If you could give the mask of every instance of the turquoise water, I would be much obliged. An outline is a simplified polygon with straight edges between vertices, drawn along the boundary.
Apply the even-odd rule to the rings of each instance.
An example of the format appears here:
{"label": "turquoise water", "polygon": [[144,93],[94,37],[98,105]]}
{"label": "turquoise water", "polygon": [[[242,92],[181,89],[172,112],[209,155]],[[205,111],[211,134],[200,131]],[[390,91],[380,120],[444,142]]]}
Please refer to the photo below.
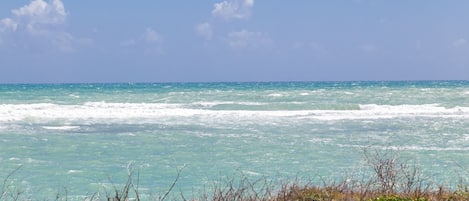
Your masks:
{"label": "turquoise water", "polygon": [[127,165],[132,161],[134,170],[140,172],[139,189],[156,193],[165,191],[174,179],[178,169],[183,168],[176,189],[189,196],[225,176],[240,174],[255,177],[264,176],[273,180],[301,177],[314,179],[320,177],[343,178],[349,173],[363,169],[362,149],[366,147],[397,150],[405,157],[420,165],[426,178],[432,181],[445,184],[452,184],[460,178],[467,178],[469,167],[469,81],[420,81],[416,82],[312,82],[234,83],[169,83],[147,84],[102,84],[0,85],[0,179],[20,165],[20,169],[11,176],[14,186],[40,198],[52,198],[66,187],[69,196],[91,195],[95,192],[105,190],[112,191],[112,184],[121,184],[127,180]]}

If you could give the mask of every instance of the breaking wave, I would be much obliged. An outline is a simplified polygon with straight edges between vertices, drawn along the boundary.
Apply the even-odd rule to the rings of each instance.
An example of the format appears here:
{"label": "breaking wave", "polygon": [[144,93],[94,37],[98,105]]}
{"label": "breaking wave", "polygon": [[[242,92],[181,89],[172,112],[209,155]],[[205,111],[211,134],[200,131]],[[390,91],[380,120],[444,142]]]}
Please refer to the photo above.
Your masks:
{"label": "breaking wave", "polygon": [[[65,105],[46,103],[24,104],[6,104],[0,105],[0,122],[8,122],[23,121],[38,122],[56,120],[94,122],[103,120],[110,121],[119,121],[160,120],[170,118],[185,118],[196,117],[199,119],[224,119],[230,121],[241,118],[246,119],[285,118],[290,118],[324,120],[343,120],[366,119],[405,118],[423,117],[438,118],[469,118],[469,107],[460,107],[446,108],[435,104],[413,105],[380,105],[372,104],[358,105],[357,110],[349,109],[340,110],[336,109],[307,109],[283,110],[276,108],[271,109],[268,105],[264,105],[260,103],[237,103],[233,102],[225,103],[210,103],[178,104],[156,103],[118,103],[96,102],[89,102],[79,105]],[[222,105],[232,105],[235,104],[241,104],[247,106],[264,106],[261,108],[256,108],[249,110],[249,108],[239,109],[240,108],[231,109],[228,107],[220,109]],[[68,127],[64,128],[46,128],[49,129],[73,129]],[[199,107],[194,107],[194,105],[203,105]]]}

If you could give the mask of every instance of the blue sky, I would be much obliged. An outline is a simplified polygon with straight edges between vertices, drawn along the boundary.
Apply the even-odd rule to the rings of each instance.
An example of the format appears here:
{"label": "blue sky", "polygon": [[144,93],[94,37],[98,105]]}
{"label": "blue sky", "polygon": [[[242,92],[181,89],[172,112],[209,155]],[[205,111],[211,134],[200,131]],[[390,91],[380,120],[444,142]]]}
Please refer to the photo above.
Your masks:
{"label": "blue sky", "polygon": [[99,0],[16,0],[0,2],[0,83],[128,82],[271,81],[409,80],[428,80],[469,79],[469,1],[461,0],[448,1],[434,0],[345,0],[339,1],[315,0],[282,1],[260,0],[165,0],[117,1]]}

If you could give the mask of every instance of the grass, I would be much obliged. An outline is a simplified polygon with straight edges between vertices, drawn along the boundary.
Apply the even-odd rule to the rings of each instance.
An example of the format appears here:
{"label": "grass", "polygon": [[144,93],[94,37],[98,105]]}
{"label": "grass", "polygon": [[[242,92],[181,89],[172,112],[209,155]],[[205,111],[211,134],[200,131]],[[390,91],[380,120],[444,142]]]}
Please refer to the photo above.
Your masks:
{"label": "grass", "polygon": [[[105,200],[109,201],[152,200],[162,201],[167,200],[173,200],[190,201],[194,200],[203,201],[469,201],[469,186],[462,178],[456,189],[442,186],[425,180],[419,168],[408,161],[403,161],[397,152],[390,150],[381,151],[364,149],[363,156],[371,171],[369,175],[360,179],[348,178],[338,182],[327,182],[323,180],[322,185],[303,184],[299,181],[288,182],[279,184],[274,184],[266,178],[253,180],[244,175],[215,183],[212,187],[188,199],[182,192],[178,195],[174,192],[174,188],[180,176],[182,169],[178,170],[175,179],[165,192],[159,196],[143,195],[139,190],[139,173],[135,179],[131,164],[127,167],[128,171],[128,178],[126,183],[119,187],[115,186],[101,195],[97,193],[82,199],[89,201]],[[21,167],[19,167],[6,176],[1,187],[0,201],[12,201],[33,200],[14,187],[10,181],[11,176]],[[62,194],[58,194],[53,200],[69,200],[66,190]]]}

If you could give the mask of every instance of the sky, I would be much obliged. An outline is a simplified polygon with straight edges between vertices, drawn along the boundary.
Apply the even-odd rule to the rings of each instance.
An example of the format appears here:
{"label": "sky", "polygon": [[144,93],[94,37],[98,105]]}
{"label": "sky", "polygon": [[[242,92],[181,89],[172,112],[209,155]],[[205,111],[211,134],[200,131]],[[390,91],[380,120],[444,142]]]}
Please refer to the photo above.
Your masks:
{"label": "sky", "polygon": [[469,80],[469,0],[444,0],[297,0],[293,1],[277,0],[143,0],[135,1],[85,0],[16,0],[12,1],[0,1],[0,83],[60,83],[123,82],[240,82],[263,81],[327,81],[380,80]]}

